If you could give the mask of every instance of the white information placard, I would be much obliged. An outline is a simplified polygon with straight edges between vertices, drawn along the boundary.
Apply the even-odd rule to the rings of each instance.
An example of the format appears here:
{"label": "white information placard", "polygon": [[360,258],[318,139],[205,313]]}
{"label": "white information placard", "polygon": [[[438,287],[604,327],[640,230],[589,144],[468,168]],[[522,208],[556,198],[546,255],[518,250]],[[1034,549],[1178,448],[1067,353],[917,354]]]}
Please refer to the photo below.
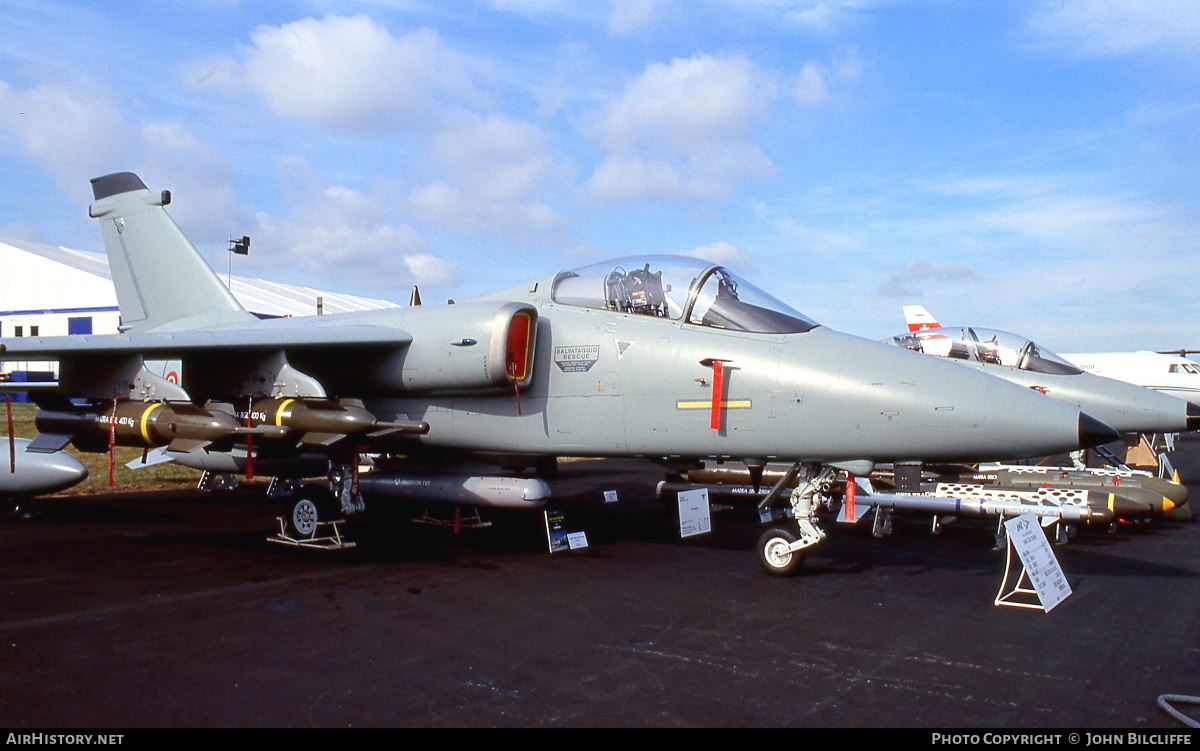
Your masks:
{"label": "white information placard", "polygon": [[680,530],[681,538],[711,532],[711,518],[708,491],[707,487],[694,490],[683,491],[678,494],[678,499]]}
{"label": "white information placard", "polygon": [[1040,524],[1038,516],[1026,514],[1004,521],[1007,536],[1017,553],[1044,611],[1048,612],[1073,593]]}

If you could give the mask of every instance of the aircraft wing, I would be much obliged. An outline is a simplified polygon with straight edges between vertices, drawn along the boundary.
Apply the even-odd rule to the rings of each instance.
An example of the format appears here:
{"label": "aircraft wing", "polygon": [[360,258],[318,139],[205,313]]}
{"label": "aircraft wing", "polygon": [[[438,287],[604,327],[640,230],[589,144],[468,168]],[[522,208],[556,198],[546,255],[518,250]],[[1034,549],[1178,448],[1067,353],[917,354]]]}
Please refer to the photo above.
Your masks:
{"label": "aircraft wing", "polygon": [[[57,389],[78,397],[105,399],[123,395],[175,400],[200,400],[222,393],[285,393],[301,396],[325,397],[325,386],[306,371],[313,365],[344,361],[350,352],[358,359],[377,361],[409,346],[413,336],[398,327],[366,324],[332,327],[301,319],[280,319],[280,325],[271,326],[269,321],[255,321],[257,326],[185,331],[13,338],[0,342],[0,361],[57,361],[60,369]],[[187,383],[184,389],[157,376],[145,367],[145,361],[181,361]],[[5,384],[12,390],[24,389],[27,384]]]}
{"label": "aircraft wing", "polygon": [[289,331],[259,327],[247,329],[121,334],[78,335],[54,337],[28,337],[8,339],[0,343],[0,361],[31,361],[101,358],[131,354],[143,354],[150,359],[175,359],[200,351],[217,354],[224,352],[285,351],[335,348],[398,348],[410,344],[413,338],[408,332],[385,326],[362,325],[334,327],[294,327]]}

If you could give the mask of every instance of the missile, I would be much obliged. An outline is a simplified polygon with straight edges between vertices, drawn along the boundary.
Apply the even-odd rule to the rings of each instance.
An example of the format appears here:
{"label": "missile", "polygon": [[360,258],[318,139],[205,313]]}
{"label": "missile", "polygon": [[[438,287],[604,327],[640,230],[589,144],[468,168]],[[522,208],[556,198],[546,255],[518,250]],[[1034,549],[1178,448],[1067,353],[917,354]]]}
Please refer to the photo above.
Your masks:
{"label": "missile", "polygon": [[877,493],[858,497],[858,502],[863,505],[873,505],[900,510],[932,514],[971,517],[999,516],[1008,517],[1030,514],[1040,517],[1049,517],[1072,523],[1106,524],[1113,521],[1114,515],[1110,510],[1098,506],[1066,504],[1058,505],[1039,499],[1012,495],[1008,498],[969,497],[969,494],[913,495]]}
{"label": "missile", "polygon": [[111,441],[119,446],[152,447],[170,445],[177,450],[188,450],[245,432],[233,416],[223,412],[206,410],[186,402],[177,403],[120,401],[109,409],[84,408],[41,409],[34,419],[40,434],[35,450],[51,447],[54,436],[69,440],[83,451],[105,451]]}
{"label": "missile", "polygon": [[[922,483],[922,489],[932,497],[951,498],[968,504],[979,502],[987,504],[981,509],[985,515],[992,515],[998,510],[1009,515],[1008,507],[1043,506],[1049,509],[1062,509],[1061,519],[1072,521],[1082,521],[1092,523],[1107,523],[1119,518],[1138,518],[1150,516],[1154,513],[1150,506],[1110,493],[1095,490],[1046,487],[1028,488],[1014,488],[956,483],[936,483],[931,486]],[[1010,513],[1033,513],[1052,516],[1056,514],[1029,510]],[[875,496],[867,496],[863,502],[869,502]]]}
{"label": "missile", "polygon": [[1149,507],[1156,516],[1186,504],[1189,495],[1185,486],[1165,479],[1139,475],[1127,472],[1078,470],[1069,468],[1003,466],[986,470],[961,474],[940,475],[938,480],[1022,488],[1046,487],[1063,489],[1080,488],[1108,493]]}
{"label": "missile", "polygon": [[30,452],[28,448],[32,441],[24,438],[13,438],[13,455],[16,464],[5,459],[0,465],[0,497],[28,496],[53,492],[74,486],[87,478],[88,470],[77,458],[64,451],[46,453]]}
{"label": "missile", "polygon": [[512,509],[531,509],[543,507],[551,495],[549,485],[542,479],[499,476],[482,476],[443,474],[420,474],[373,471],[363,473],[358,477],[359,489],[365,498],[377,497],[446,502],[456,504]]}
{"label": "missile", "polygon": [[[1132,519],[1161,514],[1186,502],[1186,488],[1170,481],[1101,469],[1071,471],[1066,482],[1062,478],[1062,472],[1040,471],[1046,468],[1009,465],[983,471],[975,471],[967,467],[956,468],[952,471],[925,471],[925,476],[936,481],[920,484],[921,494],[928,496],[959,495],[982,500],[1017,499],[1029,503],[1066,503],[1081,505],[1097,510],[1091,519],[1092,524],[1104,517]],[[763,489],[771,486],[787,473],[777,466],[766,467],[757,490],[751,486],[751,475],[747,469],[734,465],[690,469],[686,474],[687,481],[708,486],[715,495],[761,497]],[[884,470],[873,474],[873,481],[883,488],[893,487],[891,475]],[[1091,491],[1085,495],[1056,493],[1076,489]],[[954,483],[955,491],[946,491],[939,483]],[[1031,492],[1034,496],[1015,496]]]}
{"label": "missile", "polygon": [[366,434],[375,438],[397,433],[428,433],[429,424],[422,421],[404,421],[390,422],[380,421],[356,399],[326,400],[286,398],[273,398],[259,399],[251,403],[249,411],[237,414],[250,426],[272,426],[289,429],[301,435],[300,444],[330,446],[348,436]]}
{"label": "missile", "polygon": [[[1149,517],[1153,512],[1149,506],[1107,493],[1082,489],[1006,488],[979,485],[946,483],[940,484],[925,483],[921,485],[922,493],[904,494],[859,491],[856,502],[863,511],[872,504],[907,512],[970,517],[1009,516],[1027,513],[1058,518],[1075,523],[1106,524],[1118,518]],[[757,491],[749,485],[709,484],[665,481],[658,484],[658,494],[703,488],[708,488],[710,496],[731,499],[746,499],[755,503],[768,492],[764,487]]]}

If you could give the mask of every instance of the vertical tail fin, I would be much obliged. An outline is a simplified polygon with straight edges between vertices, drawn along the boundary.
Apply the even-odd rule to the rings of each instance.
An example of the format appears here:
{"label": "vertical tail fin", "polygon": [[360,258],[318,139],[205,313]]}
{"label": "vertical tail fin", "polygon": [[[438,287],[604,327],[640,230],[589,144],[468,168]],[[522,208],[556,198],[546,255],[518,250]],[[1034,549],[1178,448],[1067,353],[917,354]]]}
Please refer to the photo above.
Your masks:
{"label": "vertical tail fin", "polygon": [[253,319],[241,306],[163,208],[170,200],[169,191],[153,195],[137,175],[124,171],[91,180],[95,200],[88,213],[100,221],[124,330],[145,331],[165,327],[173,331]]}
{"label": "vertical tail fin", "polygon": [[918,305],[906,305],[902,307],[903,311],[909,331],[913,332],[928,329],[941,328],[941,324],[922,306]]}

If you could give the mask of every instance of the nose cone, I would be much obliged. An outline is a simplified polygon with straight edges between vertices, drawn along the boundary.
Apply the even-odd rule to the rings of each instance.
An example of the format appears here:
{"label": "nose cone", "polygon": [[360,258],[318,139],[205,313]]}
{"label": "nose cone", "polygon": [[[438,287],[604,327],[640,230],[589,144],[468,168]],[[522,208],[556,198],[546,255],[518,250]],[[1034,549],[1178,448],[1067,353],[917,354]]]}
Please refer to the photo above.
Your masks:
{"label": "nose cone", "polygon": [[1174,433],[1200,429],[1200,406],[1155,390],[1087,373],[1063,377],[1059,380],[1073,384],[1061,390],[1057,389],[1058,384],[1050,385],[1047,394],[1079,407],[1081,411],[1123,433]]}
{"label": "nose cone", "polygon": [[[799,352],[791,364],[781,361],[780,383],[794,390],[799,405],[793,412],[791,439],[803,444],[805,434],[820,432],[827,445],[840,437],[845,447],[835,455],[824,454],[822,460],[865,459],[876,461],[983,461],[1048,456],[1116,440],[1117,433],[1101,421],[1082,415],[1080,410],[1031,389],[953,362],[844,334],[816,330],[806,334],[810,352]],[[818,398],[829,408],[818,409]]]}
{"label": "nose cone", "polygon": [[29,439],[15,439],[15,473],[7,459],[0,463],[0,496],[34,495],[53,492],[74,486],[88,477],[87,468],[74,456],[64,451],[49,453],[32,453],[25,450],[29,443]]}
{"label": "nose cone", "polygon": [[1079,448],[1089,448],[1106,444],[1118,440],[1121,434],[1117,430],[1085,413],[1079,413],[1078,426]]}
{"label": "nose cone", "polygon": [[1133,384],[1084,372],[1070,374],[1033,371],[982,363],[971,363],[967,365],[1017,384],[1034,389],[1078,409],[1122,434],[1143,433],[1173,433],[1200,428],[1200,410],[1185,401],[1158,391]]}

